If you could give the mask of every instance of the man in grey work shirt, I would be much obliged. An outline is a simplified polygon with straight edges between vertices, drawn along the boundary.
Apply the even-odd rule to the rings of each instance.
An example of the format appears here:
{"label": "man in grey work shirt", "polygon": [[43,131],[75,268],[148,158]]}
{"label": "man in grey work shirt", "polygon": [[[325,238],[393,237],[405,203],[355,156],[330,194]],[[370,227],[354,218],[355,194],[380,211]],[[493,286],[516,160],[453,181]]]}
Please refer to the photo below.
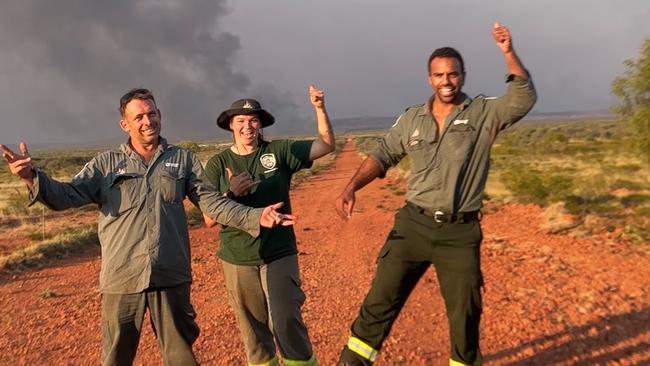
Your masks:
{"label": "man in grey work shirt", "polygon": [[192,152],[169,144],[160,136],[161,116],[151,92],[146,89],[133,89],[120,98],[121,128],[130,138],[117,149],[104,152],[94,158],[68,183],[58,182],[32,166],[26,144],[20,143],[20,155],[1,144],[0,147],[12,173],[23,179],[30,191],[31,204],[38,200],[51,209],[58,210],[95,203],[100,207],[98,232],[102,250],[102,263],[100,277],[100,290],[102,294],[102,364],[107,365],[131,365],[135,355],[145,310],[149,309],[152,324],[166,365],[195,365],[196,361],[192,351],[192,345],[199,333],[190,299],[191,268],[189,238],[183,200],[187,197],[207,215],[217,222],[243,229],[255,237],[259,234],[260,226],[269,227],[293,224],[294,217],[276,212],[283,204],[275,204],[262,209],[253,209],[239,204],[224,197],[207,184],[200,161]]}
{"label": "man in grey work shirt", "polygon": [[362,164],[336,202],[337,211],[344,218],[349,218],[353,211],[356,191],[378,177],[383,177],[388,169],[407,155],[412,159],[408,184],[407,205],[397,213],[394,226],[379,254],[376,276],[351,329],[351,335],[340,356],[339,365],[372,365],[391,327],[413,288],[430,265],[434,265],[447,312],[451,342],[450,365],[481,365],[482,361],[479,346],[479,323],[482,306],[481,301],[480,243],[482,239],[479,216],[488,171],[490,148],[499,132],[522,118],[534,105],[536,96],[530,77],[514,51],[508,29],[495,22],[492,32],[494,40],[504,56],[508,72],[508,91],[504,96],[497,98],[478,97],[472,100],[461,92],[465,77],[463,61],[458,51],[448,47],[435,50],[428,60],[429,83],[435,94],[424,104],[409,108],[398,119],[378,146]]}

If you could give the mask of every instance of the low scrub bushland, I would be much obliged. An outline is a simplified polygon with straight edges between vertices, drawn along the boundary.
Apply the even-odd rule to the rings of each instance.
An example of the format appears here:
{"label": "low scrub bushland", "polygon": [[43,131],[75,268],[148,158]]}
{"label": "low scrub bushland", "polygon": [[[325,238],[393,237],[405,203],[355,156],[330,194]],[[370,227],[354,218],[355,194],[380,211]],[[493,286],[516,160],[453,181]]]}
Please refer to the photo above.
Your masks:
{"label": "low scrub bushland", "polygon": [[520,123],[505,133],[498,139],[493,151],[491,177],[498,177],[509,191],[512,200],[519,202],[532,202],[542,206],[557,202],[563,202],[570,213],[581,216],[592,215],[606,217],[609,223],[624,229],[625,238],[633,242],[650,243],[650,234],[645,230],[648,220],[644,213],[650,210],[650,167],[629,149],[629,133],[616,121],[577,121],[579,122],[549,124],[541,123],[534,124]]}
{"label": "low scrub bushland", "polygon": [[93,225],[70,232],[60,234],[42,242],[17,251],[9,255],[0,258],[0,269],[11,271],[9,272],[38,268],[48,263],[54,259],[63,258],[68,256],[72,253],[86,246],[99,245],[96,225]]}
{"label": "low scrub bushland", "polygon": [[526,167],[522,164],[513,164],[509,167],[504,169],[500,177],[504,181],[506,188],[510,190],[515,197],[517,201],[524,203],[534,203],[544,207],[550,203],[565,200],[573,194],[574,186],[574,181],[569,177],[561,175],[549,174],[545,174]]}

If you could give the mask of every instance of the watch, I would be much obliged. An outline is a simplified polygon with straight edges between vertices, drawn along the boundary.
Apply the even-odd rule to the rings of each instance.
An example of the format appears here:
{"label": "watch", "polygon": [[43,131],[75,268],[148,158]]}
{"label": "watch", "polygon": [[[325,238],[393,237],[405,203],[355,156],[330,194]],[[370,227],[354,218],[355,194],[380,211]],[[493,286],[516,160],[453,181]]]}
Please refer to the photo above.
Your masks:
{"label": "watch", "polygon": [[232,190],[228,190],[224,193],[224,197],[225,196],[230,199],[234,199],[236,197],[234,193],[234,192],[230,191]]}

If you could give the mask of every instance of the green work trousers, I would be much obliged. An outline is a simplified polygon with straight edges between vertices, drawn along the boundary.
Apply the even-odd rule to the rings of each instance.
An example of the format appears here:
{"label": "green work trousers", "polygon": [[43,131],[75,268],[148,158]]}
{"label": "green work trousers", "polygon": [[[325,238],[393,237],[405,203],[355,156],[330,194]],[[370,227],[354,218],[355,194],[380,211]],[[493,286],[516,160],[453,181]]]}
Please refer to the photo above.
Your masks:
{"label": "green work trousers", "polygon": [[273,365],[276,361],[275,352],[276,342],[285,365],[293,365],[310,366],[317,365],[305,325],[301,316],[301,308],[306,298],[301,288],[297,256],[291,255],[266,264],[257,266],[245,265],[237,265],[222,261],[226,285],[230,304],[237,318],[249,365]]}
{"label": "green work trousers", "polygon": [[102,294],[102,317],[101,321],[102,337],[102,364],[106,366],[113,366],[132,365],[138,344],[145,312],[148,307],[151,324],[157,339],[165,366],[188,365],[197,365],[192,349],[192,345],[199,335],[199,329],[195,321],[196,315],[190,301],[190,284],[186,283],[175,287],[150,289],[136,294]]}
{"label": "green work trousers", "polygon": [[[480,269],[480,245],[482,238],[479,220],[470,220],[466,222],[436,223],[431,216],[423,214],[414,206],[408,204],[396,214],[395,224],[379,254],[378,263],[375,277],[358,315],[351,328],[352,334],[350,346],[355,349],[355,342],[361,343],[360,352],[353,352],[349,346],[344,347],[340,361],[342,365],[369,365],[381,347],[399,313],[413,289],[431,264],[435,268],[445,306],[449,324],[451,347],[451,360],[467,365],[479,365],[483,363],[479,348],[479,323],[482,310],[481,297],[482,276]],[[371,355],[364,358],[360,354]]]}

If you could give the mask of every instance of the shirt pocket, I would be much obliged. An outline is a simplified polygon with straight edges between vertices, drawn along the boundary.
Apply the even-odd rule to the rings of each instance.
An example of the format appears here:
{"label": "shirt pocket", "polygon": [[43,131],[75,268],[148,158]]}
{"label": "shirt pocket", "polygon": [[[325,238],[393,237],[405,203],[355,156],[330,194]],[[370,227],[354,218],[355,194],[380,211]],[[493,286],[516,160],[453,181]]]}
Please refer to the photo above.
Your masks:
{"label": "shirt pocket", "polygon": [[471,152],[474,136],[474,127],[468,124],[462,125],[452,126],[447,130],[444,143],[442,147],[444,149],[442,152],[444,157],[448,157],[453,160],[458,161],[462,161],[466,159]]}
{"label": "shirt pocket", "polygon": [[436,143],[435,136],[422,136],[415,138],[411,137],[407,142],[406,149],[411,161],[411,173],[418,173],[423,171],[428,168],[432,167],[432,165],[435,153]]}
{"label": "shirt pocket", "polygon": [[159,176],[158,180],[161,198],[164,203],[172,203],[181,204],[185,195],[184,189],[185,181],[185,175],[177,171],[162,170]]}
{"label": "shirt pocket", "polygon": [[116,216],[138,205],[140,201],[140,187],[142,183],[142,175],[135,173],[125,173],[123,174],[111,174],[105,181],[105,187],[103,190],[105,194],[104,202],[103,206],[108,209],[111,215]]}

